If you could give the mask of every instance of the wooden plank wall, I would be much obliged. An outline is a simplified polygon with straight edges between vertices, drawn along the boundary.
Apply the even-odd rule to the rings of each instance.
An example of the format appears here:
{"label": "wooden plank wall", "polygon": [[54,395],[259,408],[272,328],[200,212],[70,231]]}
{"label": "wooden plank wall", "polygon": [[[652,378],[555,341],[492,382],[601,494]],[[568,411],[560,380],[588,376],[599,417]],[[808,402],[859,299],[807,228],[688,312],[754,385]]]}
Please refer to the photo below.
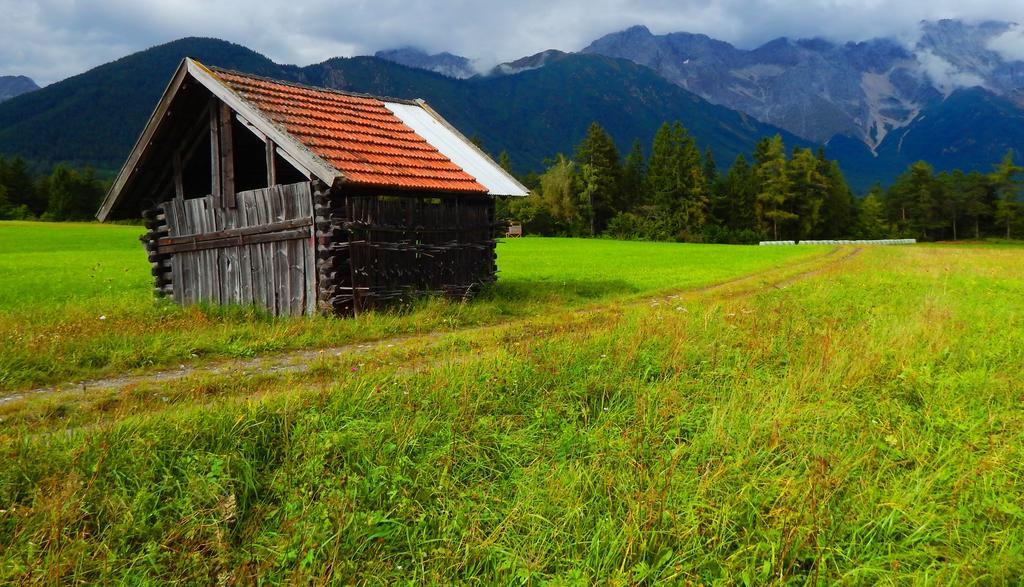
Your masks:
{"label": "wooden plank wall", "polygon": [[[217,207],[213,196],[184,200],[171,200],[163,204],[171,243],[193,242],[191,246],[175,244],[165,248],[180,249],[173,253],[173,297],[178,303],[186,304],[204,301],[225,304],[258,305],[279,316],[295,316],[313,313],[316,300],[316,272],[312,231],[312,200],[309,181],[236,193],[236,207]],[[225,237],[214,240],[175,238],[211,234]],[[292,220],[309,220],[304,228],[295,229],[301,222],[286,222]],[[179,250],[191,247],[198,250]]]}
{"label": "wooden plank wall", "polygon": [[320,304],[323,309],[342,314],[351,314],[392,302],[428,293],[438,293],[461,298],[471,296],[496,278],[495,234],[503,225],[494,220],[494,201],[491,197],[470,195],[441,197],[423,196],[384,197],[373,195],[347,194],[343,192],[327,196],[318,195],[316,199],[320,273]]}

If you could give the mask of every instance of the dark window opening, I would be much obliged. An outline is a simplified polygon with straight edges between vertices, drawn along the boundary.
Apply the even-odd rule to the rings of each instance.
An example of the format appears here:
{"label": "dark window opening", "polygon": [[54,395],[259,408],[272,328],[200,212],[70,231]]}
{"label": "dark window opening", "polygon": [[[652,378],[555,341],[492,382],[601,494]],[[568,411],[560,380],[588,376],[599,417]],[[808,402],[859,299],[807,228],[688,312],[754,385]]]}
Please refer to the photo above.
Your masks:
{"label": "dark window opening", "polygon": [[277,184],[283,185],[308,181],[307,176],[301,172],[279,154],[275,151],[275,158],[276,176]]}
{"label": "dark window opening", "polygon": [[266,147],[264,141],[243,125],[237,118],[233,117],[232,126],[233,150],[236,191],[246,191],[268,187],[267,182],[266,155]]}
{"label": "dark window opening", "polygon": [[182,161],[182,178],[183,194],[186,199],[206,196],[212,194],[212,175],[210,141],[209,132],[204,132],[198,144],[187,160]]}

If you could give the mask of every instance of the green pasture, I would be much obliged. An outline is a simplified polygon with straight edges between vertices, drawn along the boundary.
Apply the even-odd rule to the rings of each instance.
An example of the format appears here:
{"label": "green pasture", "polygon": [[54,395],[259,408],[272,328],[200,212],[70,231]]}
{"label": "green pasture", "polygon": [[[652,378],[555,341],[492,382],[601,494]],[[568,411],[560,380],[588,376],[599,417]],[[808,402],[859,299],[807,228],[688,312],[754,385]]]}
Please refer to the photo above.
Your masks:
{"label": "green pasture", "polygon": [[399,334],[418,333],[492,323],[561,308],[707,284],[822,254],[820,248],[749,247],[563,239],[522,238],[499,244],[499,283],[468,305],[436,299],[348,320],[321,317],[293,320],[273,319],[251,308],[183,307],[153,298],[148,263],[138,239],[142,228],[116,225],[0,222],[0,389],[21,388],[79,378],[122,373],[138,369],[182,364],[198,359],[248,357],[267,352],[338,345]]}
{"label": "green pasture", "polygon": [[[136,300],[108,311],[108,322],[165,315],[176,325],[195,319],[198,336],[223,342],[228,331],[265,339],[281,328],[300,335],[325,326],[338,338],[344,323],[385,332],[449,324],[445,335],[408,339],[358,355],[323,356],[304,373],[205,374],[171,382],[145,381],[124,388],[32,395],[0,405],[0,580],[14,584],[219,584],[783,585],[1016,585],[1024,574],[1024,266],[1018,247],[971,245],[847,249],[814,262],[784,257],[817,251],[526,239],[501,245],[504,286],[465,307],[435,302],[362,321],[274,322],[240,312],[182,309],[152,303],[140,282]],[[7,311],[49,324],[49,336],[85,340],[84,332],[44,322],[36,303]],[[745,272],[760,275],[707,291],[675,287]],[[84,307],[81,321],[97,313],[89,299],[53,301],[57,316]],[[87,348],[62,341],[45,348]],[[468,329],[459,326],[488,321],[493,327]],[[154,335],[178,345],[176,332]],[[311,335],[296,345],[332,339]],[[129,341],[148,340],[132,330]]]}

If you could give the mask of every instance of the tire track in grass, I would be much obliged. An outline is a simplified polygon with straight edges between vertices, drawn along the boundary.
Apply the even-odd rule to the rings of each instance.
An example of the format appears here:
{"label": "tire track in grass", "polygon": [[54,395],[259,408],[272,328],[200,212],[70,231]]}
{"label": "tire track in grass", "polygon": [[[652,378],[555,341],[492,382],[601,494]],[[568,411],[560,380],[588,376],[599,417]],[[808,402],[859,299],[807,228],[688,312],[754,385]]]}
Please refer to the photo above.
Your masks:
{"label": "tire track in grass", "polygon": [[[49,393],[100,391],[125,388],[136,385],[172,382],[199,375],[209,376],[226,375],[241,377],[256,374],[291,374],[309,371],[325,357],[358,356],[406,344],[420,344],[436,341],[451,334],[474,335],[498,331],[554,316],[557,312],[488,325],[447,331],[437,331],[421,334],[399,336],[326,348],[298,350],[265,355],[249,359],[226,360],[202,365],[182,365],[177,369],[72,382],[66,382],[0,396],[0,405]],[[678,299],[684,296],[705,296],[718,293],[712,300],[730,300],[752,295],[767,289],[781,289],[839,266],[859,255],[864,249],[858,246],[847,250],[837,247],[819,256],[697,287],[665,292],[632,300],[598,304],[565,312],[578,315],[616,312],[625,307]],[[793,274],[789,272],[808,264],[813,265],[809,269]],[[741,287],[754,282],[754,287]],[[768,281],[758,281],[767,276]]]}

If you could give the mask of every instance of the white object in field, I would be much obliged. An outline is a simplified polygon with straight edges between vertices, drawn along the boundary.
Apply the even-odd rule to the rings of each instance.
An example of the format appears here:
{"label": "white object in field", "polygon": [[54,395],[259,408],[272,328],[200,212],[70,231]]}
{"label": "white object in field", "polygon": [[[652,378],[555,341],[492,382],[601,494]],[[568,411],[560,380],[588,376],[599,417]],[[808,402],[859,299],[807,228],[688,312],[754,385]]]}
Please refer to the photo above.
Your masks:
{"label": "white object in field", "polygon": [[392,102],[384,102],[385,106],[403,122],[487,189],[490,195],[501,196],[527,196],[528,192],[525,187],[452,127],[440,119],[424,104],[415,105]]}
{"label": "white object in field", "polygon": [[902,245],[917,244],[916,239],[887,239],[865,240],[805,240],[797,242],[793,241],[760,241],[759,246],[789,245],[848,245],[852,244],[859,245]]}

